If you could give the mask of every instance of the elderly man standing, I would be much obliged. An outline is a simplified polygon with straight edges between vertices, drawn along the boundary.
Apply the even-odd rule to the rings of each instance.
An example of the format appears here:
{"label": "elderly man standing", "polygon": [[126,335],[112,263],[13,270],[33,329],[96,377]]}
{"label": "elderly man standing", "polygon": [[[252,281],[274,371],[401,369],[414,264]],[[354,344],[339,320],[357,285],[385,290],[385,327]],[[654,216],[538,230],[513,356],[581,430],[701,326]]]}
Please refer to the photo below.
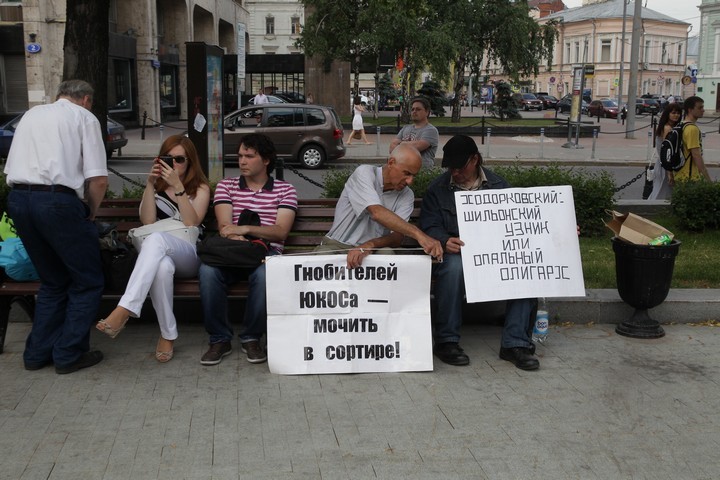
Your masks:
{"label": "elderly man standing", "polygon": [[396,146],[401,144],[413,146],[422,153],[422,167],[427,168],[432,168],[435,164],[435,156],[439,142],[439,134],[437,129],[428,120],[430,113],[430,103],[425,97],[417,97],[412,99],[411,104],[411,119],[413,123],[402,128],[398,133],[396,138],[391,142],[389,150],[392,153]]}
{"label": "elderly man standing", "polygon": [[[465,245],[460,238],[455,203],[455,192],[508,188],[509,184],[502,178],[482,166],[482,157],[473,139],[464,135],[455,135],[444,145],[442,166],[449,169],[431,183],[423,200],[420,218],[420,227],[426,233],[441,242],[445,251],[444,262],[433,265],[435,309],[434,328],[434,353],[442,361],[451,365],[469,365],[469,359],[459,344],[465,288],[461,255],[461,247]],[[504,326],[501,339],[500,358],[511,362],[518,368],[525,370],[539,369],[539,361],[534,357],[535,347],[531,340],[531,332],[537,309],[537,299],[515,299],[507,301]]]}
{"label": "elderly man standing", "polygon": [[33,107],[24,115],[15,133],[5,169],[8,185],[12,187],[8,200],[8,211],[39,275],[41,283],[32,328],[27,340],[23,357],[26,370],[37,370],[54,362],[57,374],[67,374],[96,364],[103,359],[101,351],[89,351],[90,327],[97,315],[104,286],[97,229],[93,221],[107,187],[106,155],[99,121],[90,111],[93,99],[93,88],[82,80],[71,80],[59,84],[56,103]]}
{"label": "elderly man standing", "polygon": [[361,265],[363,259],[373,251],[400,246],[404,235],[414,238],[427,254],[442,260],[443,251],[439,242],[424,233],[417,227],[407,222],[414,208],[414,194],[408,187],[421,167],[421,157],[417,149],[411,145],[401,144],[393,150],[386,164],[380,167],[371,165],[360,165],[349,178],[337,203],[333,225],[315,252],[348,251],[348,267],[353,268]]}

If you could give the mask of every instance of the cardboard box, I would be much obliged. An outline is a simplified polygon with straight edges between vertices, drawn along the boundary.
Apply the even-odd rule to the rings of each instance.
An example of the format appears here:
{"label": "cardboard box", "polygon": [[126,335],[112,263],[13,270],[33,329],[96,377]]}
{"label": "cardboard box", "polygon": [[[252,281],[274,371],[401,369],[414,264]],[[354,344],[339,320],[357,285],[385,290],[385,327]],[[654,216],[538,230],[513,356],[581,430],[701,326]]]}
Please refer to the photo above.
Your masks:
{"label": "cardboard box", "polygon": [[613,231],[617,237],[632,244],[647,245],[652,240],[664,234],[669,236],[672,241],[674,234],[668,230],[657,224],[633,213],[623,214],[616,211],[608,211],[612,217],[610,221],[606,221],[605,225]]}

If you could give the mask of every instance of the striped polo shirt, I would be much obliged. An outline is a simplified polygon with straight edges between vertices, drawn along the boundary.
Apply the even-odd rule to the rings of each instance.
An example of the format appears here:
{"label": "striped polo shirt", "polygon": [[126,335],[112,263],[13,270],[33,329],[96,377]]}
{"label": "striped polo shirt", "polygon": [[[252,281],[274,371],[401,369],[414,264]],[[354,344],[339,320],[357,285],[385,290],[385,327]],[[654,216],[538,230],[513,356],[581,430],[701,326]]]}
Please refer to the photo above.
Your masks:
{"label": "striped polo shirt", "polygon": [[[262,226],[271,226],[276,224],[278,208],[286,208],[297,211],[297,195],[295,187],[287,182],[270,177],[260,191],[255,192],[248,188],[243,176],[224,179],[218,183],[214,195],[213,205],[226,204],[231,204],[233,208],[233,223],[236,224],[241,213],[245,208],[254,211],[259,215]],[[284,242],[273,242],[269,246],[280,254],[283,249]]]}

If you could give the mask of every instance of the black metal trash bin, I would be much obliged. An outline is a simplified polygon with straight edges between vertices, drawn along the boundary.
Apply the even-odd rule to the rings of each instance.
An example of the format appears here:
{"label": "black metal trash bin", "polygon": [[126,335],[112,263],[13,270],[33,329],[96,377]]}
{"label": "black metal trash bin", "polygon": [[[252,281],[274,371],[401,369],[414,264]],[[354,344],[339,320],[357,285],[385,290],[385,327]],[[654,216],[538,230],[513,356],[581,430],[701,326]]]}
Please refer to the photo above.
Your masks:
{"label": "black metal trash bin", "polygon": [[658,246],[630,244],[613,236],[612,241],[615,254],[617,288],[622,300],[636,309],[629,321],[623,322],[616,327],[616,333],[635,338],[658,338],[664,336],[664,331],[657,321],[653,320],[648,314],[647,310],[661,304],[665,299],[669,291],[673,273],[675,258],[679,252],[680,242],[674,239],[671,244]]}

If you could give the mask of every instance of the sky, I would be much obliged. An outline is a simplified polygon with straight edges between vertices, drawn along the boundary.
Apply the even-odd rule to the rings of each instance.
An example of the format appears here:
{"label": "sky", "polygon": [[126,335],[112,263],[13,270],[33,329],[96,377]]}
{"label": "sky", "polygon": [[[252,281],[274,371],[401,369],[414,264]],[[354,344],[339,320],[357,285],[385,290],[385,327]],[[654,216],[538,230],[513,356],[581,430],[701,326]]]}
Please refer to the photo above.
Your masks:
{"label": "sky", "polygon": [[[693,28],[690,33],[690,37],[699,33],[700,12],[697,7],[701,4],[701,0],[641,0],[644,6],[650,9],[664,14],[679,20],[685,21],[692,24]],[[583,0],[563,0],[565,5],[569,8],[582,6]],[[628,6],[628,14],[632,15],[635,0],[632,0]]]}

